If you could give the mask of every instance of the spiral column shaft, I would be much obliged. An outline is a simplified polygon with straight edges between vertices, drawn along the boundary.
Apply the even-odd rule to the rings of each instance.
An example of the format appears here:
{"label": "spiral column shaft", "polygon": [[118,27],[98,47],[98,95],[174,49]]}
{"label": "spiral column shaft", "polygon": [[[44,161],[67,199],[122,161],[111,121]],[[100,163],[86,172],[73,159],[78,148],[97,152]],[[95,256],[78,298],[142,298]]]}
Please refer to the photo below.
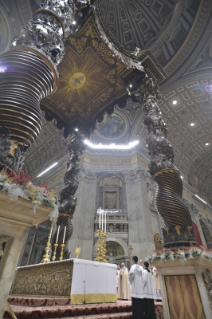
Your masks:
{"label": "spiral column shaft", "polygon": [[[69,153],[69,160],[67,164],[67,170],[64,177],[64,185],[61,191],[60,198],[60,203],[59,214],[57,222],[57,227],[60,226],[60,230],[58,239],[59,249],[63,243],[64,231],[65,226],[66,228],[65,239],[64,243],[67,244],[72,235],[73,231],[73,224],[72,220],[76,208],[77,200],[75,197],[75,194],[79,184],[78,179],[78,175],[80,170],[79,163],[80,157],[85,146],[82,140],[83,136],[81,132],[73,132],[69,139],[68,147]],[[53,248],[55,243],[57,231],[53,236],[52,247]],[[59,260],[60,250],[58,249],[56,257],[56,260]]]}
{"label": "spiral column shaft", "polygon": [[188,208],[183,204],[182,197],[183,185],[180,173],[174,163],[173,147],[167,138],[167,128],[158,104],[158,99],[161,99],[161,94],[152,79],[146,75],[145,79],[139,89],[135,93],[136,97],[139,97],[143,104],[145,113],[144,119],[144,123],[147,127],[148,131],[147,141],[149,150],[150,159],[149,170],[157,184],[156,201],[157,208],[164,222],[163,236],[164,242],[164,247],[175,246],[189,245],[189,242],[195,242],[194,232],[193,231],[191,217]]}
{"label": "spiral column shaft", "polygon": [[74,15],[78,14],[87,4],[83,1],[77,0],[75,7],[74,0],[43,0],[41,7],[34,15],[26,27],[17,38],[13,41],[12,46],[9,51],[3,54],[0,58],[0,159],[0,169],[7,167],[8,169],[17,171],[21,169],[24,163],[24,156],[27,149],[33,142],[39,133],[41,128],[40,100],[44,98],[55,91],[57,87],[57,64],[62,60],[64,53],[64,41],[72,34]]}

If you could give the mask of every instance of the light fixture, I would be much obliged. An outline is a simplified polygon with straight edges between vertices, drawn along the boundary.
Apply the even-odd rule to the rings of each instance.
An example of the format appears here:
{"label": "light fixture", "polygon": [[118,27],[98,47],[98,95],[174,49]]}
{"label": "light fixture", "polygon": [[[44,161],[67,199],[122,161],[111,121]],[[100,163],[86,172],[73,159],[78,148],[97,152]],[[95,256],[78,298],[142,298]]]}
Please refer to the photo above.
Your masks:
{"label": "light fixture", "polygon": [[7,69],[7,67],[1,66],[0,67],[0,73],[4,73]]}
{"label": "light fixture", "polygon": [[74,19],[72,23],[74,25],[76,25],[76,21]]}
{"label": "light fixture", "polygon": [[191,125],[189,126],[194,126],[196,124],[193,122],[189,124]]}
{"label": "light fixture", "polygon": [[57,165],[58,165],[58,162],[56,162],[53,164],[45,170],[38,175],[37,177],[40,177],[41,176],[51,169]]}
{"label": "light fixture", "polygon": [[180,176],[182,180],[183,178],[182,174],[181,176]]}
{"label": "light fixture", "polygon": [[196,197],[201,201],[206,204],[208,203],[205,201],[200,197],[196,194],[195,193],[195,197]]}
{"label": "light fixture", "polygon": [[76,133],[78,131],[80,130],[77,128],[75,128]]}
{"label": "light fixture", "polygon": [[101,145],[103,144],[94,144],[87,140],[84,140],[84,143],[90,147],[94,149],[115,149],[119,150],[130,149],[139,144],[139,141],[137,140],[133,142],[131,142],[127,145],[122,144],[124,145],[119,144],[117,145],[113,143],[114,144]]}
{"label": "light fixture", "polygon": [[209,142],[207,142],[206,141],[205,146],[208,146],[209,144]]}
{"label": "light fixture", "polygon": [[177,103],[177,100],[173,100],[172,103],[174,105],[178,104]]}
{"label": "light fixture", "polygon": [[131,88],[134,86],[131,84],[128,86]]}

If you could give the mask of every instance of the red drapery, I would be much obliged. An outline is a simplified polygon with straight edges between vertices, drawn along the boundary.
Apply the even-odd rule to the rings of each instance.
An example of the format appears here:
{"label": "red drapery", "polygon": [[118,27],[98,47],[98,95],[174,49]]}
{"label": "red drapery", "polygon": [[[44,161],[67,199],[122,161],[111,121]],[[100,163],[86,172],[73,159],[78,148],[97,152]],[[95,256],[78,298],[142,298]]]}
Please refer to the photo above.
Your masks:
{"label": "red drapery", "polygon": [[198,228],[196,224],[196,222],[195,224],[192,220],[192,224],[194,231],[195,238],[198,244],[201,246],[203,245],[202,242],[199,232]]}

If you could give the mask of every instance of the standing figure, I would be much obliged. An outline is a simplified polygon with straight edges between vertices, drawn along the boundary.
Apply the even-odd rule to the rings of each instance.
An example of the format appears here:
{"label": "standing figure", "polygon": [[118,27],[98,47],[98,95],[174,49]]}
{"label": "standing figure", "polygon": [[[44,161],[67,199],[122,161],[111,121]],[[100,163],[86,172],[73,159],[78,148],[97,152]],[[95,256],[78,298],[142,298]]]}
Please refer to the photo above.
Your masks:
{"label": "standing figure", "polygon": [[144,282],[146,278],[145,274],[145,270],[139,265],[137,264],[138,260],[138,256],[133,256],[132,258],[132,262],[133,264],[130,270],[129,275],[129,279],[131,286],[132,307],[132,319],[143,319],[145,318],[144,313],[144,293],[143,289],[145,282]]}
{"label": "standing figure", "polygon": [[154,291],[153,277],[149,269],[149,264],[148,262],[144,262],[144,270],[145,274],[144,287],[144,303],[145,319],[156,319],[155,308],[154,300],[155,296]]}
{"label": "standing figure", "polygon": [[121,263],[121,267],[119,275],[118,288],[118,299],[123,299],[130,300],[130,288],[128,276],[128,270],[124,263]]}
{"label": "standing figure", "polygon": [[156,267],[153,267],[152,270],[153,280],[154,284],[155,298],[157,301],[161,301],[162,300],[160,290],[159,279],[158,275],[158,271]]}
{"label": "standing figure", "polygon": [[120,265],[117,265],[116,276],[116,282],[117,294],[118,296],[118,285],[119,281],[120,269]]}

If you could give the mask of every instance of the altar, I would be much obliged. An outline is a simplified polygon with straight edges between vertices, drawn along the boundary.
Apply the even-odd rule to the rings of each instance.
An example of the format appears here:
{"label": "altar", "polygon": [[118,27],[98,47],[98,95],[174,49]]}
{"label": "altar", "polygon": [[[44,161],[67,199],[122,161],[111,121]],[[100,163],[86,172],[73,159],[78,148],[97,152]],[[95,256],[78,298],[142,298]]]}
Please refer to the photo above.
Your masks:
{"label": "altar", "polygon": [[96,303],[109,302],[117,302],[116,285],[116,265],[107,263],[97,262],[73,258],[66,260],[20,267],[19,266],[16,270],[15,276],[11,291],[11,295],[16,296],[52,297],[65,298],[70,298],[70,303],[73,304]]}

